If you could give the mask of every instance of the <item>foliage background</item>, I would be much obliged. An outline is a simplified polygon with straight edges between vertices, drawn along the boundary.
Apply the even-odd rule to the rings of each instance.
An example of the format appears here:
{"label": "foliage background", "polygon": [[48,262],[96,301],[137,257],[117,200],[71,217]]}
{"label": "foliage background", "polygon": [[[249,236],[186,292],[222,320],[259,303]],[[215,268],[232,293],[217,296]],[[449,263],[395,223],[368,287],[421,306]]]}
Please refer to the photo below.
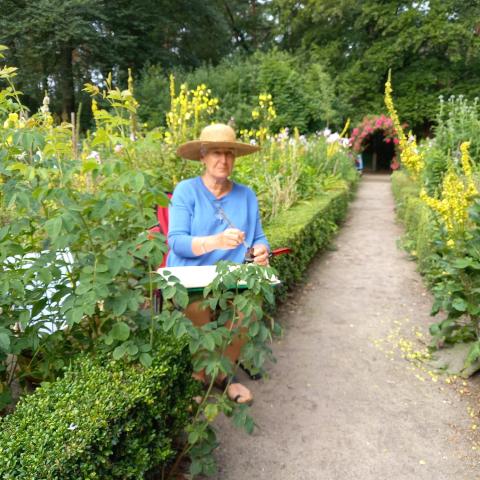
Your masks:
{"label": "foliage background", "polygon": [[349,116],[355,123],[368,114],[383,112],[383,87],[389,67],[393,70],[396,86],[396,103],[401,117],[422,135],[430,133],[438,109],[438,96],[464,95],[472,100],[478,93],[476,81],[480,73],[480,3],[460,0],[383,1],[327,0],[236,0],[228,2],[219,0],[170,2],[165,0],[52,0],[35,2],[0,0],[0,43],[9,46],[9,63],[20,68],[19,87],[26,94],[26,105],[36,112],[46,89],[54,100],[52,106],[55,113],[66,119],[83,104],[82,124],[86,128],[92,122],[87,98],[81,89],[86,81],[104,86],[108,73],[113,72],[114,82],[124,82],[128,66],[142,77],[143,116],[155,125],[162,122],[162,115],[155,112],[167,110],[168,92],[164,79],[173,70],[194,89],[197,82],[206,82],[225,103],[225,116],[234,116],[240,126],[246,126],[250,104],[261,89],[268,88],[284,117],[283,126],[298,126],[303,132],[312,131],[329,123],[338,128]]}

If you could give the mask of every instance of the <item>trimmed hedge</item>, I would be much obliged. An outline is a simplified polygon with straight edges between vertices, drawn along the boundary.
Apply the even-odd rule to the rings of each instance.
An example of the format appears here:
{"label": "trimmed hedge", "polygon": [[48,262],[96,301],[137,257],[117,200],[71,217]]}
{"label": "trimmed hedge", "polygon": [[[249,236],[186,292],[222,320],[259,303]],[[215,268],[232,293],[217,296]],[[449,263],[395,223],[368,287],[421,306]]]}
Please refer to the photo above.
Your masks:
{"label": "trimmed hedge", "polygon": [[327,246],[338,228],[337,224],[344,219],[355,183],[353,183],[350,190],[345,189],[330,191],[323,195],[296,205],[280,215],[265,228],[266,235],[270,242],[272,249],[282,247],[290,247],[293,252],[289,255],[282,255],[275,258],[272,264],[277,269],[285,287],[290,288],[295,284],[302,280],[306,270],[315,254]]}
{"label": "trimmed hedge", "polygon": [[143,479],[146,472],[172,458],[175,452],[172,442],[189,420],[188,408],[195,390],[188,349],[171,340],[166,340],[155,354],[152,366],[146,369],[138,365],[97,358],[87,355],[81,356],[73,368],[69,369],[63,378],[38,388],[34,394],[23,397],[13,414],[3,418],[0,422],[0,477],[4,480],[32,480]]}

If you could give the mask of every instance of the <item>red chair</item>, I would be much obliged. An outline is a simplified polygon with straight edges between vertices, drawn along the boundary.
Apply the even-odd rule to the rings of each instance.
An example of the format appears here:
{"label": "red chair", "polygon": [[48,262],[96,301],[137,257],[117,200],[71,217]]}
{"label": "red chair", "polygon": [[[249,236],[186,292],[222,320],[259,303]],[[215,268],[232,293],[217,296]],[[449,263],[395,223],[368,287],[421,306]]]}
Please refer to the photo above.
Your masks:
{"label": "red chair", "polygon": [[[148,230],[151,232],[158,232],[164,235],[166,239],[166,243],[168,247],[168,240],[169,218],[169,211],[168,206],[159,206],[159,204],[156,208],[156,212],[158,224]],[[161,265],[158,267],[165,267],[167,261],[168,251],[166,255],[165,254]],[[173,193],[167,193],[168,198],[171,199]]]}

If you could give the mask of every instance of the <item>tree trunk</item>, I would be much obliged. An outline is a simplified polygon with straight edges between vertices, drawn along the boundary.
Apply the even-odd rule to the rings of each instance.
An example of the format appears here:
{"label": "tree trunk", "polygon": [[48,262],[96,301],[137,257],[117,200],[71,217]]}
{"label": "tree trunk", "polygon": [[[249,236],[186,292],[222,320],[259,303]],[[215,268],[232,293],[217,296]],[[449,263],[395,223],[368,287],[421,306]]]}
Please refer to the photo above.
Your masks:
{"label": "tree trunk", "polygon": [[70,114],[75,111],[75,95],[74,88],[73,67],[72,58],[73,48],[69,45],[65,45],[61,53],[61,56],[59,64],[59,87],[62,106],[62,111],[61,116],[63,121],[67,122],[70,121]]}

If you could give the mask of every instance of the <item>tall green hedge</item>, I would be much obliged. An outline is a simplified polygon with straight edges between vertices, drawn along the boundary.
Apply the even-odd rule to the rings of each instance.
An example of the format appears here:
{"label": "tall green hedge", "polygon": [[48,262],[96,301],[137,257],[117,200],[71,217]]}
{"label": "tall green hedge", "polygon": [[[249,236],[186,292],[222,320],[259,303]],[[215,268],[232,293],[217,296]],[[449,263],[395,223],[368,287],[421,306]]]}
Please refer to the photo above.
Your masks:
{"label": "tall green hedge", "polygon": [[[337,230],[338,224],[345,216],[352,190],[347,189],[331,190],[323,195],[298,204],[280,215],[265,228],[266,235],[270,242],[272,249],[282,247],[289,247],[293,250],[291,254],[278,256],[272,262],[273,266],[277,269],[285,287],[290,288],[302,279],[307,268],[315,254],[326,247]],[[353,189],[356,183],[352,183],[351,188]]]}
{"label": "tall green hedge", "polygon": [[0,421],[0,478],[4,480],[75,480],[98,479],[143,479],[146,472],[172,458],[174,451],[173,440],[188,422],[188,409],[195,387],[191,378],[191,368],[188,349],[171,340],[166,339],[155,355],[152,366],[146,369],[137,364],[128,364],[85,355],[57,381],[38,388],[34,394],[23,397],[13,414],[5,417]]}

